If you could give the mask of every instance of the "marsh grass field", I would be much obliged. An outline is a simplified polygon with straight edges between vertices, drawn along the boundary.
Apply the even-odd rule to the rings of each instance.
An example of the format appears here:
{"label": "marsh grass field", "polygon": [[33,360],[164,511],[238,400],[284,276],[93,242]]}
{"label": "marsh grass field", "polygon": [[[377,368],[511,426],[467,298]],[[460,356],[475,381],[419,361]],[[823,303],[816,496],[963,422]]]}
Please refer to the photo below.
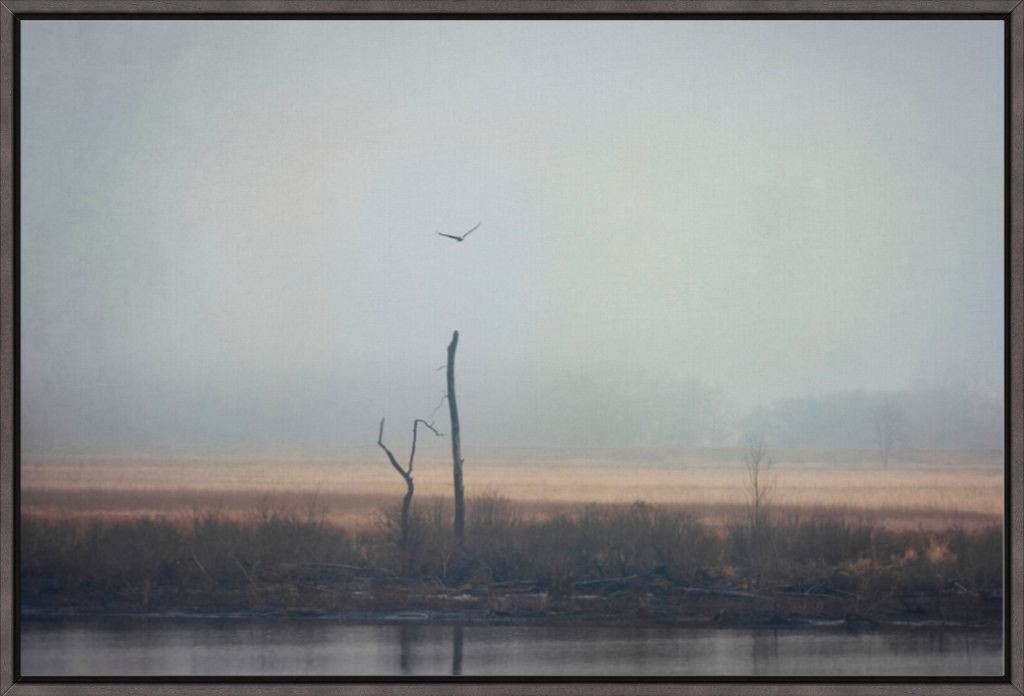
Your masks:
{"label": "marsh grass field", "polygon": [[403,487],[382,457],[368,450],[333,459],[79,459],[26,461],[22,471],[22,607],[33,613],[162,613],[330,615],[368,622],[395,615],[433,620],[802,625],[813,620],[863,626],[922,622],[982,626],[998,626],[1002,609],[1002,458],[996,454],[924,453],[882,467],[865,452],[779,451],[784,460],[772,466],[767,516],[753,529],[741,451],[551,452],[507,450],[467,462],[468,506],[465,545],[457,546],[451,534],[450,472],[441,451],[426,452],[418,463],[409,544],[400,548],[397,512]]}
{"label": "marsh grass field", "polygon": [[[275,457],[107,458],[26,459],[21,470],[21,509],[24,519],[85,523],[153,517],[190,525],[194,515],[213,513],[232,520],[249,520],[261,506],[303,515],[313,505],[330,525],[356,531],[379,524],[381,512],[396,505],[405,489],[378,450],[367,448],[328,458]],[[1003,512],[1003,458],[1001,452],[916,451],[884,468],[869,451],[793,449],[774,452],[771,509],[778,520],[817,519],[903,530],[980,529],[1001,523]],[[720,529],[741,522],[748,508],[743,453],[740,449],[616,451],[588,450],[534,450],[493,448],[467,460],[466,477],[469,496],[500,496],[515,504],[520,514],[541,518],[585,504],[621,506],[639,501],[688,513],[706,525]],[[428,506],[451,496],[451,461],[442,446],[420,452],[415,473],[416,503]]]}

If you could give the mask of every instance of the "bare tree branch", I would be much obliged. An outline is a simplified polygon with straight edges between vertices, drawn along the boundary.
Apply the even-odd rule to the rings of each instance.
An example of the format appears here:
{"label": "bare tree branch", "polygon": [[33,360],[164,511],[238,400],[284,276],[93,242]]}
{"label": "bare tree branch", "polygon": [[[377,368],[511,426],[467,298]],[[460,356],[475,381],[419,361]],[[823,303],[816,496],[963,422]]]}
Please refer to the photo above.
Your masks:
{"label": "bare tree branch", "polygon": [[[441,399],[435,407],[431,412],[428,417],[430,423],[433,423],[435,415],[445,402],[448,397],[447,393],[441,395]],[[445,368],[446,366],[445,364],[441,369]]]}
{"label": "bare tree branch", "polygon": [[432,424],[422,419],[414,419],[412,442],[408,464],[407,472],[410,476],[413,470],[413,466],[417,443],[418,427],[421,424],[433,432],[436,436],[441,437],[443,436]]}
{"label": "bare tree branch", "polygon": [[405,479],[407,483],[411,483],[411,478],[410,473],[403,469],[387,446],[382,442],[385,419],[381,418],[377,444],[381,447],[386,454],[391,464],[400,475]]}

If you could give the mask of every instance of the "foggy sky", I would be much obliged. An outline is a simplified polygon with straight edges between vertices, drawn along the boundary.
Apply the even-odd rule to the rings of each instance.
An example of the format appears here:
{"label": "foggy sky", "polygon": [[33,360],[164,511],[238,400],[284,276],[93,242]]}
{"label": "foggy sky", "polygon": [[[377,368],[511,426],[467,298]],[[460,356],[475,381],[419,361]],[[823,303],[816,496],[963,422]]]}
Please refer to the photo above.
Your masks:
{"label": "foggy sky", "polygon": [[[465,440],[531,443],[541,413],[548,431],[624,417],[649,388],[719,394],[736,412],[783,398],[852,390],[900,390],[952,380],[998,395],[1003,367],[1003,27],[1000,21],[829,22],[191,21],[27,21],[22,22],[21,259],[22,443],[26,452],[311,448],[374,443],[379,417],[398,423],[430,412],[442,396],[444,351],[453,329],[460,329],[458,381]],[[483,226],[462,245],[438,237],[434,230],[459,233],[479,222]],[[579,395],[598,410],[584,415],[565,392]]]}

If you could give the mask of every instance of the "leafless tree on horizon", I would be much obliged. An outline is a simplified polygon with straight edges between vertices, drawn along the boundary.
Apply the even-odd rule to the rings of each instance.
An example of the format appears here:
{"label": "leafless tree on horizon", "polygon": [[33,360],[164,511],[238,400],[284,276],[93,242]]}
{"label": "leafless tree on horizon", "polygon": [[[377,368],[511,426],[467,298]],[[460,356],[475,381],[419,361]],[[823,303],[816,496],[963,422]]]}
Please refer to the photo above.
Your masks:
{"label": "leafless tree on horizon", "polygon": [[906,443],[905,413],[892,397],[888,397],[882,401],[875,413],[874,423],[879,452],[884,468],[888,467],[890,461],[898,449]]}
{"label": "leafless tree on horizon", "polygon": [[747,436],[745,444],[745,454],[746,476],[745,487],[750,501],[749,520],[752,537],[756,537],[760,530],[766,525],[770,499],[774,491],[776,482],[772,469],[774,462],[768,454],[763,438],[756,436]]}

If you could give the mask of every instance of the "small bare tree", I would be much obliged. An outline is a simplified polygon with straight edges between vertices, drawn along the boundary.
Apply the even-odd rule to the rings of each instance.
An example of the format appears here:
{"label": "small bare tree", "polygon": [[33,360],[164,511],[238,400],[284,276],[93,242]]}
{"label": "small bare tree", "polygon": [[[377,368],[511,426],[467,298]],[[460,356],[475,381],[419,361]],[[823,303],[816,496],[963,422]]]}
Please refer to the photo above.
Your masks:
{"label": "small bare tree", "polygon": [[757,536],[767,522],[770,499],[775,487],[775,477],[772,471],[773,461],[768,454],[762,438],[755,436],[747,436],[745,446],[745,462],[746,474],[745,487],[749,501],[749,524],[752,538]]}
{"label": "small bare tree", "polygon": [[766,534],[769,520],[769,505],[775,486],[775,478],[772,471],[773,461],[768,454],[762,437],[749,434],[745,440],[744,456],[745,474],[744,486],[748,499],[747,559],[753,584],[760,585],[762,574],[772,562],[771,537]]}
{"label": "small bare tree", "polygon": [[422,419],[414,419],[412,441],[407,467],[403,468],[389,449],[383,442],[383,434],[385,419],[381,418],[377,444],[385,453],[391,465],[403,479],[406,485],[406,493],[402,502],[400,522],[400,545],[403,550],[408,549],[409,535],[409,514],[414,491],[413,468],[417,442],[418,428],[421,424],[438,436],[443,436],[432,424]]}
{"label": "small bare tree", "polygon": [[884,468],[887,468],[890,460],[900,447],[904,445],[906,439],[905,416],[903,409],[891,398],[885,398],[876,410],[874,423],[879,452]]}

